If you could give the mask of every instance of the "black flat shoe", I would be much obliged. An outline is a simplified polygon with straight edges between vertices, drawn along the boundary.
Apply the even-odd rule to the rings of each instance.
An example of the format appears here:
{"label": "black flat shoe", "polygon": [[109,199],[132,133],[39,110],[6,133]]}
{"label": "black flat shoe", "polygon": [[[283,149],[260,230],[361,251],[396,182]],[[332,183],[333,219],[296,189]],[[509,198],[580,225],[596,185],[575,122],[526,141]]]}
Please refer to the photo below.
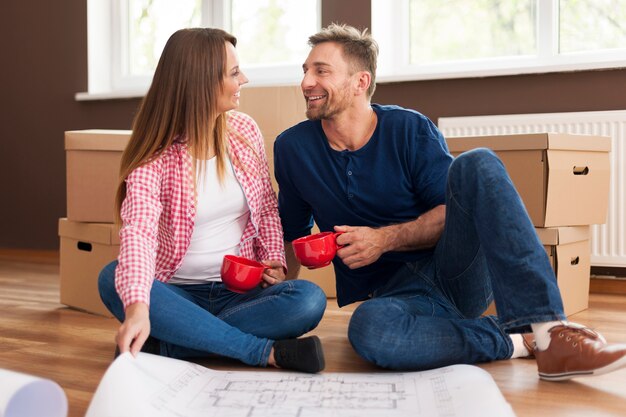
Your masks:
{"label": "black flat shoe", "polygon": [[302,372],[311,373],[316,373],[322,371],[325,366],[324,355],[320,339],[316,336],[304,337],[306,338],[295,339],[279,340],[274,343],[274,356],[277,366],[284,369],[289,369]]}

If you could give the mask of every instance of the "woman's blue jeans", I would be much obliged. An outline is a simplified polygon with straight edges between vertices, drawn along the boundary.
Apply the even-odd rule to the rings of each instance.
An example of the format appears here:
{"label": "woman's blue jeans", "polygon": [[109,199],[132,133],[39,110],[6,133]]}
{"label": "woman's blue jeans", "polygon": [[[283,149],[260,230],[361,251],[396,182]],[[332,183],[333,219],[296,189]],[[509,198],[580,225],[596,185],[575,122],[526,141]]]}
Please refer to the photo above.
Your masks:
{"label": "woman's blue jeans", "polygon": [[[226,289],[221,282],[193,285],[173,285],[154,280],[150,294],[150,308],[151,336],[160,340],[160,355],[176,358],[200,357],[215,354],[234,358],[252,366],[266,366],[271,349],[275,340],[297,337],[315,328],[321,319],[326,308],[326,295],[316,284],[302,280],[290,280],[264,289],[258,288],[243,294],[234,293]],[[117,261],[113,261],[101,271],[98,282],[100,295],[105,305],[119,321],[123,322],[125,317],[123,305],[115,289],[114,281]]]}
{"label": "woman's blue jeans", "polygon": [[[349,339],[355,350],[364,358],[382,367],[394,369],[421,370],[462,363],[467,364],[510,358],[514,349],[508,333],[530,331],[530,323],[565,319],[560,295],[553,270],[520,198],[502,164],[494,153],[486,149],[476,149],[456,157],[449,170],[446,197],[446,217],[444,230],[432,256],[418,262],[407,264],[355,310],[349,325]],[[480,316],[494,298],[499,316]]]}

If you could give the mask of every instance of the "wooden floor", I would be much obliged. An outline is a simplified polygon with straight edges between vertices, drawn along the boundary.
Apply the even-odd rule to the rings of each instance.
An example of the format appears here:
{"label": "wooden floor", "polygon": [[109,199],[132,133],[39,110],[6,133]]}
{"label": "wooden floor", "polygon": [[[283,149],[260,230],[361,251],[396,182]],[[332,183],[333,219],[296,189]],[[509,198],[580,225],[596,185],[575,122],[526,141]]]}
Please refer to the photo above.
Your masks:
{"label": "wooden floor", "polygon": [[[65,391],[69,401],[69,417],[83,417],[100,379],[111,361],[114,348],[113,338],[118,325],[114,320],[72,310],[59,304],[58,265],[42,262],[17,262],[0,258],[0,368],[23,372],[57,381]],[[626,416],[626,369],[602,376],[561,383],[551,383],[538,380],[534,361],[517,359],[479,365],[491,374],[518,416],[569,416]],[[376,368],[360,359],[352,350],[346,338],[347,325],[352,309],[338,309],[334,300],[330,300],[327,312],[321,324],[313,333],[321,336],[325,349],[328,372],[376,371]],[[626,296],[592,294],[589,309],[570,318],[588,325],[603,333],[610,342],[626,342]],[[200,364],[217,369],[250,369],[232,360],[210,359]]]}

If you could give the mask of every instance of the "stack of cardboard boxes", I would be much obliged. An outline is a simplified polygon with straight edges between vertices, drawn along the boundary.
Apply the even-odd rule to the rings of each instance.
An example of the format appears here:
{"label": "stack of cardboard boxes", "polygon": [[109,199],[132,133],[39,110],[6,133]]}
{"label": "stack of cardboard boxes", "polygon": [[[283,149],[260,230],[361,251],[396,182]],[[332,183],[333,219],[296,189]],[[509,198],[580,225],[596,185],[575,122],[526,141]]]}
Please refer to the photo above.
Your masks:
{"label": "stack of cardboard boxes", "polygon": [[130,137],[130,131],[101,130],[66,131],[65,136],[67,188],[67,218],[59,219],[60,255],[60,290],[62,303],[78,309],[107,316],[112,316],[101,302],[97,287],[97,281],[100,270],[108,263],[117,258],[119,247],[118,227],[115,223],[114,199],[118,183],[120,161],[122,153]]}
{"label": "stack of cardboard boxes", "polygon": [[[465,151],[480,147],[490,148],[497,154],[504,164],[515,186],[521,197],[552,264],[563,300],[566,316],[588,308],[590,269],[590,236],[589,225],[605,223],[607,214],[610,173],[609,158],[611,142],[609,137],[599,136],[546,133],[492,136],[452,137],[446,139],[452,154],[456,156]],[[495,314],[495,308],[493,304],[486,313]]]}

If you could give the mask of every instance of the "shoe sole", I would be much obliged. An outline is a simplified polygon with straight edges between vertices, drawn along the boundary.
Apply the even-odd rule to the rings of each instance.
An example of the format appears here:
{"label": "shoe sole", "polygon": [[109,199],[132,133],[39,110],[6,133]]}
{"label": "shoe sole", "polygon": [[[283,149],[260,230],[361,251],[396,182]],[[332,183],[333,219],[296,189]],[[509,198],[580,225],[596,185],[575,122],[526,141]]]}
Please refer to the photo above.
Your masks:
{"label": "shoe sole", "polygon": [[325,359],[322,346],[321,341],[318,336],[312,336],[313,341],[315,345],[316,354],[318,362],[320,365],[319,369],[315,372],[319,372],[322,371],[325,367]]}
{"label": "shoe sole", "polygon": [[589,376],[595,376],[605,374],[621,368],[626,366],[626,355],[620,359],[606,366],[594,370],[582,371],[578,371],[554,374],[548,374],[539,372],[539,378],[546,381],[562,381],[571,379],[576,377]]}

